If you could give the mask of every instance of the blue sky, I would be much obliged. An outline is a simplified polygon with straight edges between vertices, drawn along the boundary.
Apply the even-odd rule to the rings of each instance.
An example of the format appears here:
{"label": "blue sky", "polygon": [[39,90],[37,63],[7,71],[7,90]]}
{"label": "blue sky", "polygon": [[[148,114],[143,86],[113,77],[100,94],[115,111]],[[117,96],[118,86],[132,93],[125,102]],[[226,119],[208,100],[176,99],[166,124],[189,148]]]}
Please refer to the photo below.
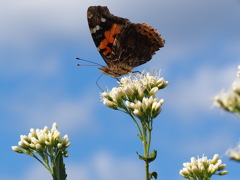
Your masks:
{"label": "blue sky", "polygon": [[[135,151],[142,152],[141,141],[136,137],[137,130],[131,119],[124,114],[105,107],[100,101],[99,95],[100,90],[96,85],[96,80],[101,74],[96,67],[77,67],[75,57],[81,57],[104,65],[105,63],[99,54],[90,35],[86,15],[87,8],[92,5],[107,5],[113,14],[130,19],[133,22],[145,22],[157,29],[166,41],[165,47],[158,51],[151,61],[135,70],[152,70],[158,68],[165,80],[169,80],[169,86],[160,92],[158,97],[165,100],[162,112],[155,121],[152,148],[159,150],[157,160],[152,163],[151,170],[157,171],[159,175],[158,179],[173,180],[183,179],[178,174],[183,162],[189,161],[190,157],[204,154],[211,158],[215,152],[220,154],[230,173],[225,177],[215,177],[215,179],[235,180],[240,178],[239,164],[229,161],[224,154],[229,147],[234,147],[239,140],[240,120],[232,115],[212,106],[212,98],[223,89],[227,89],[236,77],[237,67],[240,63],[240,0],[194,0],[151,0],[147,1],[127,0],[114,0],[110,1],[98,0],[85,1],[69,0],[31,0],[10,0],[1,2],[0,11],[0,92],[1,106],[0,111],[1,119],[0,123],[1,143],[0,179],[9,180],[34,180],[51,179],[47,171],[36,161],[32,158],[15,153],[11,150],[11,146],[16,145],[21,134],[28,134],[30,128],[42,128],[46,125],[50,127],[54,121],[58,123],[60,133],[68,135],[72,144],[69,150],[69,156],[66,160],[67,172],[70,180],[80,179],[89,180],[121,180],[144,179],[143,164],[137,157]],[[103,76],[99,82],[100,86],[112,88],[118,84],[111,77]]]}

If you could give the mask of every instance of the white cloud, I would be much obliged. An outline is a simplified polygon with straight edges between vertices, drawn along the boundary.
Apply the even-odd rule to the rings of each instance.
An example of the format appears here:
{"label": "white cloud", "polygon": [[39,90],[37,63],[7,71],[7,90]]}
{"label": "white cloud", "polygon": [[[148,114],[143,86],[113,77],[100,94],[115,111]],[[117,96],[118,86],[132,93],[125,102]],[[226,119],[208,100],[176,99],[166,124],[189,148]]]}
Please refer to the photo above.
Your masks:
{"label": "white cloud", "polygon": [[[224,155],[228,148],[230,148],[230,146],[235,145],[235,141],[236,141],[235,137],[230,134],[224,130],[216,129],[219,131],[217,131],[213,129],[211,130],[215,132],[213,133],[208,135],[208,137],[201,137],[203,138],[195,137],[189,137],[189,139],[185,139],[185,141],[181,141],[181,144],[178,145],[178,149],[181,153],[179,154],[191,154],[195,153],[195,154],[200,156],[203,154],[207,154],[205,155],[217,153],[221,155]],[[226,130],[226,126],[222,128],[224,129],[225,128]],[[203,129],[203,133],[205,132]]]}
{"label": "white cloud", "polygon": [[53,94],[55,92],[49,92],[45,94],[36,92],[36,96],[32,96],[33,100],[28,101],[24,101],[24,99],[20,98],[15,98],[7,105],[7,109],[18,116],[18,121],[21,120],[21,127],[29,127],[29,125],[34,128],[43,126],[47,125],[51,127],[52,123],[56,121],[59,126],[59,128],[65,131],[71,131],[82,130],[89,126],[94,124],[93,118],[95,117],[93,113],[97,105],[96,101],[101,101],[89,93],[85,93],[85,96],[80,96],[83,98],[75,97],[74,99],[68,98],[63,94],[59,94],[60,98]]}
{"label": "white cloud", "polygon": [[192,117],[189,115],[200,113],[207,110],[211,107],[213,98],[225,85],[226,89],[232,82],[235,79],[237,66],[232,65],[232,66],[225,67],[221,69],[218,67],[212,67],[205,65],[207,66],[201,66],[195,74],[186,77],[176,78],[174,82],[170,82],[170,83],[166,90],[167,91],[166,98],[166,103],[168,103],[174,111],[184,116],[184,119],[192,119],[190,118],[186,118],[185,116]]}
{"label": "white cloud", "polygon": [[141,164],[140,160],[138,164],[130,159],[124,158],[116,158],[111,155],[111,153],[105,152],[100,152],[94,157],[93,166],[96,171],[96,173],[99,178],[98,180],[110,180],[114,179],[116,180],[120,180],[125,179],[123,180],[142,179],[140,178],[144,175],[140,172],[143,172]]}
{"label": "white cloud", "polygon": [[[74,180],[78,179],[89,180],[124,180],[141,179],[144,175],[144,170],[140,161],[135,162],[135,161],[130,159],[117,157],[114,157],[110,152],[98,152],[89,159],[88,161],[76,163],[66,163],[66,172],[68,176],[68,180]],[[18,178],[24,180],[30,180],[35,179],[33,180],[52,179],[49,173],[44,167],[39,164],[34,163],[34,164],[30,166],[26,166],[26,170],[25,170],[23,178]],[[68,158],[71,159],[71,156]],[[21,175],[17,176],[21,177]]]}

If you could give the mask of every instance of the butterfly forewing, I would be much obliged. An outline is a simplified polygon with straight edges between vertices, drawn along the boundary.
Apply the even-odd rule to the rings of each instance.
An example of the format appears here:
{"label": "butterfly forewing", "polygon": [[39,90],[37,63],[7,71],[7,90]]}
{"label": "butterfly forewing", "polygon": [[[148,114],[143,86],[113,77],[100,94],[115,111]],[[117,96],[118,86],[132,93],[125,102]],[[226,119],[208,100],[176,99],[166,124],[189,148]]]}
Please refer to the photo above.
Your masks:
{"label": "butterfly forewing", "polygon": [[112,75],[116,77],[126,74],[132,71],[133,68],[145,63],[150,60],[155,53],[160,48],[164,46],[164,42],[163,38],[159,35],[157,31],[150,26],[146,24],[142,23],[131,23],[128,19],[115,16],[109,12],[108,7],[96,6],[89,7],[87,12],[90,31],[95,44],[97,48],[107,65],[108,66],[99,69],[105,74]]}

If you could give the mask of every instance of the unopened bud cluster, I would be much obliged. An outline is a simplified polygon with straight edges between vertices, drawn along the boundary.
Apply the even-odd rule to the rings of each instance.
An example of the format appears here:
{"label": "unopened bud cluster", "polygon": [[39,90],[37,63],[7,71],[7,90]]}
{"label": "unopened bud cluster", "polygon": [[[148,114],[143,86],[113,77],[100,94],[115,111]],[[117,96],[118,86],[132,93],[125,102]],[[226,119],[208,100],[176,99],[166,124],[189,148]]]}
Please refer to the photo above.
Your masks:
{"label": "unopened bud cluster", "polygon": [[233,150],[232,148],[228,149],[228,150],[226,154],[228,155],[230,159],[240,162],[240,144],[238,144]]}
{"label": "unopened bud cluster", "polygon": [[180,175],[187,179],[202,180],[208,180],[210,179],[212,175],[225,175],[229,172],[227,171],[221,171],[224,170],[226,168],[226,164],[222,164],[222,160],[219,159],[219,155],[217,154],[216,153],[213,157],[213,159],[209,159],[205,156],[202,157],[197,159],[194,157],[191,158],[191,162],[183,163],[183,167],[184,166],[182,170],[179,171]]}
{"label": "unopened bud cluster", "polygon": [[215,95],[214,105],[223,109],[230,112],[239,114],[240,116],[240,67],[239,65],[237,75],[238,79],[233,82],[228,92],[223,92],[216,96]]}
{"label": "unopened bud cluster", "polygon": [[169,83],[163,79],[159,77],[159,73],[155,73],[158,74],[154,76],[149,73],[142,72],[142,73],[135,75],[132,74],[126,77],[121,78],[119,82],[119,86],[114,88],[110,91],[101,93],[101,97],[104,105],[116,110],[122,109],[126,111],[130,111],[137,117],[141,117],[147,115],[145,114],[151,115],[150,119],[151,118],[155,118],[161,111],[161,106],[164,102],[163,99],[159,99],[155,97],[155,94],[161,89],[165,88]]}
{"label": "unopened bud cluster", "polygon": [[18,142],[18,146],[12,146],[12,150],[19,153],[24,153],[32,156],[34,152],[41,154],[51,152],[57,152],[61,151],[62,155],[66,157],[68,156],[66,148],[70,146],[70,143],[68,139],[68,137],[66,134],[62,139],[60,133],[57,128],[57,124],[53,122],[52,128],[50,131],[47,126],[42,129],[30,129],[30,132],[27,137],[26,135],[21,135],[20,137],[20,141]]}
{"label": "unopened bud cluster", "polygon": [[162,105],[164,101],[163,99],[159,100],[158,98],[151,96],[149,98],[143,97],[143,99],[141,100],[134,100],[134,102],[126,101],[126,106],[133,111],[133,114],[137,117],[141,119],[142,118],[148,118],[143,116],[148,116],[150,115],[152,119],[156,117],[161,111],[161,105]]}

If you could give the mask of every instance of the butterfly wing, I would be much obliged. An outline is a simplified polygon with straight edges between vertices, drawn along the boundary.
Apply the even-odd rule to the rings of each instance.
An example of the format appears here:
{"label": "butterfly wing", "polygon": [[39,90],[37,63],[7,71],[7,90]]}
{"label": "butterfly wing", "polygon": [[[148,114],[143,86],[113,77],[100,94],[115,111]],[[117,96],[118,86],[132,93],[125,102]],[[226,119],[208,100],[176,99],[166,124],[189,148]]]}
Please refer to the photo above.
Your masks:
{"label": "butterfly wing", "polygon": [[98,50],[102,57],[109,66],[113,63],[115,58],[117,57],[115,52],[112,51],[112,48],[113,44],[116,44],[116,38],[119,33],[129,24],[132,23],[127,19],[123,18],[112,15],[109,11],[107,7],[103,6],[90,6],[87,12],[88,22],[91,34],[94,42]]}
{"label": "butterfly wing", "polygon": [[144,23],[131,23],[128,19],[115,16],[109,12],[108,7],[96,6],[92,6],[88,8],[87,17],[88,15],[88,22],[91,34],[95,44],[102,57],[108,66],[103,67],[99,69],[105,74],[112,75],[115,77],[123,75],[129,73],[133,68],[145,63],[148,62],[159,48],[163,47],[165,42],[159,33],[155,29],[148,25]]}
{"label": "butterfly wing", "polygon": [[136,67],[145,63],[148,62],[159,48],[164,47],[165,40],[163,39],[159,33],[155,29],[148,25],[144,23],[130,23],[123,29],[122,33],[116,36],[117,41],[113,44],[112,49],[119,57],[117,59],[122,63],[128,65],[126,66]]}

